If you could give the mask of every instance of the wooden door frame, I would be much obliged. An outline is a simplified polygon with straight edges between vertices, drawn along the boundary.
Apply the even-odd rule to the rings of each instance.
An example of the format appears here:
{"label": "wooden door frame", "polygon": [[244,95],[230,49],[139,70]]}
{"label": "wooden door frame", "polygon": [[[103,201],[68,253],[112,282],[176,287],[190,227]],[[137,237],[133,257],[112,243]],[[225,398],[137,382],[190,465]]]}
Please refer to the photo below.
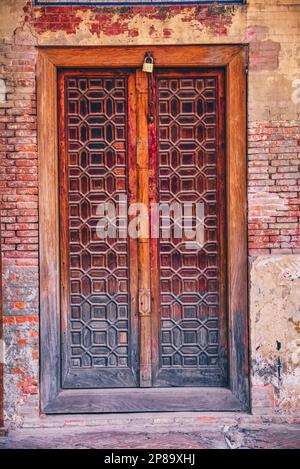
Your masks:
{"label": "wooden door frame", "polygon": [[[39,199],[40,233],[40,331],[41,365],[40,369],[41,403],[41,412],[50,413],[126,412],[133,411],[204,410],[208,411],[249,410],[249,392],[248,293],[247,250],[246,135],[246,85],[247,47],[240,45],[221,45],[211,46],[186,45],[182,46],[76,47],[39,47],[37,74],[38,96]],[[60,290],[59,225],[58,160],[57,76],[58,68],[141,68],[146,51],[151,51],[155,58],[155,66],[162,68],[183,67],[224,68],[226,72],[226,174],[227,206],[227,267],[229,366],[230,379],[229,388],[195,388],[199,397],[197,403],[185,398],[186,408],[176,406],[176,399],[184,391],[178,388],[157,389],[125,389],[61,390],[60,378]],[[190,393],[192,388],[186,388],[185,392]],[[167,404],[164,395],[168,396]]]}

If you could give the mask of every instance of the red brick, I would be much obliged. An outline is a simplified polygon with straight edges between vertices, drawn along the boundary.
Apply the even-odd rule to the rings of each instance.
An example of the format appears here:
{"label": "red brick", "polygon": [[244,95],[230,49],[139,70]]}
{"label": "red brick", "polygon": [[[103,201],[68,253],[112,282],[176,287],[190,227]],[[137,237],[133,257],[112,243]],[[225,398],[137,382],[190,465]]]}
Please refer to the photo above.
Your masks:
{"label": "red brick", "polygon": [[[22,272],[27,269],[36,269],[38,264],[38,191],[36,129],[35,71],[36,49],[32,46],[5,44],[6,54],[2,72],[7,75],[7,101],[0,111],[0,156],[1,186],[5,192],[2,201],[3,268],[5,272],[12,270],[12,266]],[[300,248],[300,204],[299,191],[300,167],[299,122],[262,122],[249,125],[248,165],[249,173],[248,190],[249,196],[248,221],[249,251],[251,256],[282,253],[291,253]],[[74,10],[69,14],[60,8],[56,13],[55,8],[50,11],[41,8],[41,18],[36,18],[38,31],[60,30],[70,32],[74,30]],[[4,292],[13,309],[18,309],[19,317],[15,311],[11,317],[5,319],[6,323],[27,323],[38,324],[38,314],[31,316],[23,314],[22,299],[17,289]],[[262,48],[255,45],[252,49],[255,67],[274,67],[277,63],[277,50],[274,44],[264,44]],[[26,392],[36,392],[37,384],[34,377],[25,376],[20,386]],[[19,281],[19,286],[28,287],[28,280],[23,282]],[[32,347],[32,356],[38,357],[37,351]],[[31,305],[38,312],[38,307],[31,301]],[[78,24],[82,18],[76,17]],[[38,289],[38,279],[34,285]],[[28,304],[24,301],[24,309]]]}
{"label": "red brick", "polygon": [[276,253],[281,252],[293,252],[295,248],[300,248],[299,231],[300,214],[299,183],[300,174],[299,131],[299,125],[290,126],[285,122],[273,122],[262,125],[258,124],[249,128],[249,181],[248,185],[249,197],[249,242],[250,254],[254,255],[264,252]]}

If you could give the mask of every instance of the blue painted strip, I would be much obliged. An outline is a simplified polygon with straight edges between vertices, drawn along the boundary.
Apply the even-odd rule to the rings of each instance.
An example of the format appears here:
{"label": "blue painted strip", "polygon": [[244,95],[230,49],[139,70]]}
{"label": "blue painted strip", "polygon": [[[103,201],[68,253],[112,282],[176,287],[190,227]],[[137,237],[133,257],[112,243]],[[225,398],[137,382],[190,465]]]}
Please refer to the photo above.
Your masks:
{"label": "blue painted strip", "polygon": [[109,1],[108,2],[102,1],[94,1],[90,2],[86,1],[74,2],[72,0],[68,1],[62,1],[58,2],[38,0],[34,0],[34,5],[39,6],[116,6],[145,5],[196,5],[200,4],[204,5],[213,4],[217,5],[220,4],[244,4],[246,0],[220,0],[216,1],[212,0],[179,0],[169,1],[165,0],[143,1],[138,0],[120,1],[120,2],[116,0],[115,2]]}

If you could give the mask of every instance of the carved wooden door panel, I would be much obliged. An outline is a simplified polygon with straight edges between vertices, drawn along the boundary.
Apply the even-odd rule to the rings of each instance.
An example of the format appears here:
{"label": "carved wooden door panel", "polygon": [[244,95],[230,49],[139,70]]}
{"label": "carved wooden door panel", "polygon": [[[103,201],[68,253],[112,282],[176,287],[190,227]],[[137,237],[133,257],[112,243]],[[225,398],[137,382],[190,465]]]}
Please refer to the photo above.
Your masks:
{"label": "carved wooden door panel", "polygon": [[[64,70],[59,73],[60,212],[62,388],[98,388],[192,386],[225,386],[227,382],[227,344],[225,296],[225,183],[223,103],[223,73],[219,71],[156,71],[150,80],[142,71],[108,71]],[[167,204],[200,203],[204,208],[204,244],[196,249],[189,249],[186,237],[176,238],[173,231],[167,240],[162,234],[163,214],[159,211],[158,220],[149,216],[150,226],[158,224],[159,238],[152,237],[147,222],[137,239],[118,233],[102,240],[98,237],[99,205],[111,203],[118,207],[113,224],[128,230],[127,208],[137,202],[143,202],[150,209],[152,203]],[[178,222],[171,211],[171,229]],[[124,212],[118,202],[122,199],[126,207]]]}
{"label": "carved wooden door panel", "polygon": [[135,142],[135,126],[129,126],[127,119],[131,110],[134,115],[134,75],[123,72],[76,72],[64,71],[59,78],[60,102],[60,211],[62,302],[62,382],[64,387],[131,387],[137,385],[138,341],[137,335],[136,296],[137,283],[136,242],[125,237],[111,236],[101,240],[97,234],[98,212],[99,204],[115,204],[120,196],[129,196],[129,203],[135,202],[135,154],[133,150]]}
{"label": "carved wooden door panel", "polygon": [[[152,142],[151,164],[153,183],[152,200],[175,208],[175,212],[171,212],[171,236],[167,239],[162,238],[163,210],[159,217],[160,236],[158,240],[152,239],[151,250],[152,266],[153,322],[153,386],[223,386],[227,384],[227,346],[225,292],[225,250],[224,246],[225,224],[225,178],[223,122],[223,75],[221,71],[207,72],[187,71],[169,71],[156,74],[152,89],[155,118],[150,130]],[[184,223],[184,204],[194,206],[202,204],[204,215],[202,226],[204,240],[201,245],[190,243],[183,232],[181,237],[176,237],[174,227],[178,225],[176,207],[180,208]]]}

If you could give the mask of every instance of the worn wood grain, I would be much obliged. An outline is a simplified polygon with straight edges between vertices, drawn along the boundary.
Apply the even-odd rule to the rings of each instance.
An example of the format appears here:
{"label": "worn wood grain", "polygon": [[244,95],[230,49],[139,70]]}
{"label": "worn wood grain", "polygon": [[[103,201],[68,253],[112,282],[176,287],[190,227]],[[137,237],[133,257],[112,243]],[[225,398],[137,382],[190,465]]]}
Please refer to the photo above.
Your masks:
{"label": "worn wood grain", "polygon": [[138,248],[139,270],[139,310],[140,332],[140,387],[148,387],[152,385],[151,368],[151,315],[150,292],[150,260],[149,237],[149,218],[145,215],[149,208],[149,163],[148,140],[148,85],[147,74],[138,69],[136,73],[137,107],[137,112],[136,116],[137,122],[137,174],[138,202],[144,206],[145,210],[144,217],[142,212],[139,227]]}
{"label": "worn wood grain", "polygon": [[[246,218],[246,82],[244,50],[243,46],[186,46],[150,47],[140,46],[136,48],[109,48],[105,47],[85,48],[39,48],[38,73],[38,123],[40,190],[40,269],[41,357],[41,398],[42,410],[47,413],[124,411],[169,410],[240,410],[241,406],[245,409],[249,404],[248,361],[247,275]],[[153,391],[149,389],[97,390],[60,391],[60,333],[59,314],[60,310],[58,205],[57,84],[57,67],[103,68],[110,67],[140,67],[147,50],[154,52],[156,66],[166,67],[226,67],[226,137],[227,233],[228,267],[227,272],[228,294],[228,335],[230,354],[230,390],[218,388],[195,388],[196,403],[179,389],[180,405],[175,404],[169,405],[172,388],[167,388],[164,396],[156,407],[145,400],[146,395],[137,396],[135,392]],[[138,303],[137,292],[132,291],[131,295],[136,325],[138,318]],[[139,194],[135,183],[136,175],[133,171],[130,186],[130,193],[143,198],[145,194]],[[131,262],[135,263],[138,257],[137,246],[133,244],[130,248]],[[151,165],[149,191],[156,191],[153,182],[154,169]],[[135,161],[135,144],[131,143],[131,160]],[[111,399],[105,404],[101,399],[111,394]],[[119,392],[124,400],[119,399],[114,392]],[[155,286],[155,279],[152,271],[151,282]],[[138,284],[136,275],[130,282]],[[138,363],[140,357],[136,354],[134,361]],[[151,256],[151,265],[157,261]]]}
{"label": "worn wood grain", "polygon": [[69,361],[68,353],[68,321],[70,313],[69,296],[69,247],[68,224],[68,160],[67,149],[66,128],[65,122],[66,120],[65,111],[65,74],[61,72],[58,76],[58,129],[59,147],[58,162],[59,172],[58,177],[59,199],[59,220],[60,248],[60,289],[61,309],[60,313],[61,335],[61,384],[63,387],[67,376],[68,365]]}
{"label": "worn wood grain", "polygon": [[[156,369],[153,381],[155,386],[175,385],[179,386],[228,385],[227,348],[226,267],[226,240],[225,185],[225,161],[224,92],[224,70],[170,69],[166,71],[159,69],[154,72],[155,83],[153,87],[155,119],[150,127],[152,175],[156,185],[152,195],[158,203],[167,198],[172,204],[178,200],[190,200],[195,202],[195,197],[205,205],[205,248],[199,247],[195,250],[183,249],[184,233],[179,246],[172,229],[171,240],[152,240],[152,256],[156,261],[151,268],[156,287],[152,293],[153,299],[158,311],[152,311],[153,323],[153,365]],[[205,101],[206,91],[214,97],[214,106],[210,116],[210,127],[202,122],[203,135],[200,154],[196,133],[190,125],[182,125],[182,135],[175,137],[175,144],[172,135],[173,129],[182,118],[190,119],[192,115],[196,122],[201,121],[203,117],[205,104],[199,105],[196,89],[200,82],[202,87],[201,104]],[[209,330],[209,318],[216,320],[216,346],[213,353],[218,366],[205,354],[208,343],[203,343],[206,339],[202,337],[203,350],[198,349],[199,329],[206,322]],[[199,284],[195,285],[195,279],[204,278],[206,292],[212,279],[215,286],[213,290],[210,284],[211,300],[207,305],[202,291],[199,299]],[[184,312],[189,307],[197,313],[189,319]],[[203,182],[203,190],[199,189],[196,182],[200,175]],[[206,269],[203,264],[210,266],[210,281],[206,277]],[[172,103],[181,103],[176,112],[172,107]],[[213,217],[214,224],[207,224],[208,216]],[[164,325],[168,320],[172,320],[172,329],[168,324],[164,330]],[[181,184],[176,182],[177,174],[181,174]],[[192,159],[185,162],[184,157],[188,154]],[[173,303],[166,301],[165,297],[172,297]],[[179,353],[163,351],[171,348]],[[174,304],[181,308],[179,313],[175,309]],[[204,354],[206,362],[199,363]],[[171,123],[166,124],[166,113]],[[171,182],[167,185],[166,174]],[[158,249],[160,258],[155,258]],[[184,301],[182,293],[187,294]],[[210,342],[210,354],[213,347]],[[159,111],[162,104],[163,112]]]}
{"label": "worn wood grain", "polygon": [[150,51],[154,56],[154,63],[155,67],[188,67],[192,66],[209,67],[223,66],[230,62],[233,57],[240,52],[240,46],[236,45],[199,46],[195,45],[164,46],[132,46],[126,47],[122,46],[118,47],[107,46],[97,47],[42,47],[41,50],[56,67],[115,67],[119,68],[124,67],[141,67],[143,63],[145,52]]}
{"label": "worn wood grain", "polygon": [[204,388],[165,388],[155,389],[151,388],[137,389],[128,389],[122,390],[118,389],[100,390],[66,390],[61,392],[55,402],[48,405],[46,409],[46,413],[64,413],[68,412],[77,413],[103,413],[116,412],[120,413],[135,412],[163,412],[186,411],[240,411],[241,407],[237,398],[232,394],[230,390],[223,388]]}
{"label": "worn wood grain", "polygon": [[249,405],[249,361],[247,293],[248,280],[247,263],[247,205],[246,176],[247,172],[246,163],[246,146],[247,142],[246,127],[246,70],[245,51],[243,50],[233,58],[228,67],[227,88],[227,112],[226,116],[227,130],[227,189],[228,245],[228,306],[230,330],[229,338],[230,360],[230,387],[246,409]]}
{"label": "worn wood grain", "polygon": [[58,189],[58,175],[57,104],[57,73],[56,68],[44,54],[39,54],[37,73],[38,95],[38,131],[39,173],[39,214],[40,228],[39,235],[40,257],[40,332],[41,354],[41,403],[43,409],[50,400],[55,399],[60,385],[60,333],[59,264]]}
{"label": "worn wood grain", "polygon": [[[140,383],[139,382],[140,342],[139,337],[138,294],[138,240],[128,236],[129,248],[129,277],[130,283],[129,287],[130,293],[130,318],[131,322],[130,335],[131,351],[130,349],[131,361],[131,368],[135,378],[136,383]],[[136,118],[137,112],[136,85],[136,78],[134,73],[130,73],[128,81],[128,132],[127,152],[128,166],[128,183],[129,187],[128,196],[128,205],[137,203],[138,192],[137,183],[137,159],[136,150],[137,128],[137,122]]]}
{"label": "worn wood grain", "polygon": [[[91,281],[86,293],[82,282],[76,283],[76,289],[72,291],[72,282],[78,282],[78,270],[72,270],[72,260],[77,262],[78,256],[72,249],[72,233],[80,237],[80,230],[87,222],[90,227],[87,242],[81,241],[81,266],[86,258],[90,259],[90,267],[97,270],[93,255],[99,254],[99,241],[101,244],[102,267],[107,273],[110,280],[115,273],[116,267],[110,265],[109,256],[112,241],[96,239],[90,224],[93,222],[96,194],[112,202],[111,189],[107,187],[107,176],[118,182],[116,174],[122,175],[123,188],[122,195],[129,196],[128,203],[132,202],[131,191],[134,183],[135,161],[133,155],[136,139],[136,125],[129,125],[129,111],[131,120],[135,122],[135,83],[134,74],[123,71],[103,71],[69,70],[59,71],[59,138],[60,150],[59,154],[60,232],[61,284],[62,388],[73,388],[131,387],[137,385],[138,371],[137,363],[138,349],[138,320],[136,315],[137,269],[136,240],[114,234],[114,248],[125,246],[128,267],[126,273],[126,290],[128,314],[125,336],[128,353],[126,367],[118,364],[97,366],[97,364],[71,366],[75,356],[72,351],[75,347],[72,334],[80,334],[81,350],[85,350],[84,326],[89,325],[89,319],[93,320],[93,332],[99,334],[99,326],[102,333],[105,324],[105,344],[96,342],[92,334],[87,350],[94,361],[99,360],[99,354],[103,364],[104,348],[109,351],[111,331],[120,351],[121,347],[122,331],[116,338],[117,332],[107,326],[107,320],[112,320],[109,311],[109,306],[104,306],[105,315],[102,322],[96,315],[96,310],[90,309],[91,318],[86,318],[83,308],[80,304],[81,329],[74,330],[74,320],[72,298],[80,293],[85,300],[92,301],[95,309],[101,303],[101,299],[107,302],[106,292],[112,296],[122,292],[120,283],[116,282],[108,291],[98,291]],[[92,83],[96,80],[99,86],[104,81],[110,86],[117,87],[118,78],[122,84],[120,90],[125,93],[123,115],[124,141],[115,141],[113,150],[108,141],[102,138],[106,151],[114,152],[112,158],[107,155],[105,164],[101,161],[96,165],[92,163],[93,152],[90,148],[97,141],[89,135],[87,139],[90,145],[80,144],[80,151],[71,151],[75,139],[78,145],[81,138],[73,139],[69,129],[75,130],[69,123],[75,112],[69,112],[69,104],[73,102],[68,97],[74,90],[78,83],[86,83],[88,91],[99,98],[103,96]],[[78,156],[83,149],[87,156],[84,165],[90,191],[84,198],[85,190],[72,188],[75,175],[81,174],[82,170]],[[89,208],[88,219],[82,218],[80,207],[75,218],[70,209],[78,200],[85,201]],[[96,191],[93,185],[93,177],[99,177],[106,183]],[[92,107],[86,110],[89,119],[97,118],[97,109],[94,113]],[[122,153],[117,149],[124,145],[124,162],[120,164]],[[102,274],[93,275],[92,280],[103,280]],[[76,116],[84,122],[79,109],[77,109]],[[107,279],[106,288],[110,287]],[[103,104],[103,114],[106,109]],[[132,190],[135,201],[136,196]],[[94,130],[98,128],[90,126]],[[113,167],[111,172],[108,168]]]}

